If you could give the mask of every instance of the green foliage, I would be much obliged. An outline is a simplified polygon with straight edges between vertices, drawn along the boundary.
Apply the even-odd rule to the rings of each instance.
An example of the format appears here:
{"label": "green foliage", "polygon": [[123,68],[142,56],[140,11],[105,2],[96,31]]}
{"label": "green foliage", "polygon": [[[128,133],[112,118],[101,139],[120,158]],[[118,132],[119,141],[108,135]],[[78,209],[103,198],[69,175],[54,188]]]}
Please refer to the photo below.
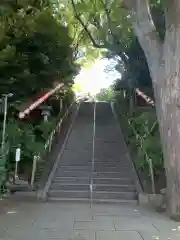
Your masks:
{"label": "green foliage", "polygon": [[161,145],[157,120],[155,112],[151,109],[147,109],[146,111],[136,108],[133,116],[129,116],[128,109],[126,106],[126,98],[120,95],[116,96],[116,110],[118,114],[121,124],[122,129],[123,129],[126,141],[130,148],[130,149],[135,156],[136,162],[135,162],[138,169],[143,172],[150,177],[148,160],[151,159],[155,176],[158,176],[159,170],[163,169],[163,157]]}
{"label": "green foliage", "polygon": [[[65,24],[63,16],[55,14],[53,6],[50,0],[20,0],[16,1],[12,0],[1,0],[0,5],[0,93],[5,93],[10,92],[14,94],[12,101],[13,101],[25,102],[34,95],[39,93],[46,88],[51,88],[56,83],[63,82],[68,92],[64,94],[67,99],[67,107],[72,98],[71,89],[73,76],[77,74],[79,70],[78,66],[75,62],[75,57],[76,49],[73,43],[73,38],[70,27]],[[33,155],[41,153],[48,136],[54,127],[56,123],[53,118],[51,123],[42,123],[36,128],[28,122],[23,123],[14,119],[9,119],[9,116],[14,114],[8,114],[8,118],[6,142],[8,145],[8,154],[2,156],[0,163],[0,176],[4,176],[3,173],[14,168],[15,149],[20,146],[22,151],[22,165],[28,163],[32,164]],[[16,106],[14,102],[11,105]],[[0,180],[1,185],[3,181]]]}
{"label": "green foliage", "polygon": [[138,168],[139,168],[143,171],[149,172],[149,167],[148,160],[151,159],[152,161],[153,167],[155,174],[161,167],[162,169],[163,159],[162,151],[161,147],[159,133],[157,121],[155,113],[151,111],[152,112],[146,112],[132,118],[130,118],[130,127],[134,129],[133,135],[131,136],[130,143],[135,145],[137,149],[137,159],[136,163]]}
{"label": "green foliage", "polygon": [[41,6],[30,0],[22,3],[18,1],[16,4],[10,1],[9,4],[4,5],[0,4],[0,9],[4,11],[1,18],[0,33],[0,92],[9,92],[9,86],[11,83],[11,90],[19,101],[20,98],[27,98],[33,94],[40,91],[41,89],[51,87],[54,81],[62,81],[66,84],[72,84],[71,80],[73,75],[76,74],[78,69],[74,63],[74,50],[72,46],[72,39],[69,35],[69,29],[62,24],[62,19],[56,19],[53,15],[51,8],[46,8],[46,4],[41,4]]}
{"label": "green foliage", "polygon": [[66,90],[64,96],[64,102],[66,103],[66,107],[65,112],[66,110],[71,104],[74,100],[74,96],[75,98],[74,93],[72,89],[73,88],[70,88]]}
{"label": "green foliage", "polygon": [[56,119],[52,119],[52,117],[50,121],[41,122],[39,125],[35,126],[35,131],[37,131],[38,132],[40,136],[36,136],[39,137],[40,137],[41,141],[46,142],[49,137],[49,136],[51,132],[54,128],[56,124]]}
{"label": "green foliage", "polygon": [[[120,69],[123,79],[128,82],[128,87],[133,88],[143,86],[147,86],[153,93],[151,79],[148,67],[144,53],[137,39],[134,35],[132,30],[132,26],[129,20],[129,14],[122,1],[114,0],[110,1],[102,0],[73,0],[69,1],[63,1],[63,7],[59,8],[64,12],[65,19],[70,20],[71,28],[72,30],[77,32],[79,42],[86,50],[82,51],[88,53],[89,45],[101,50],[101,53],[110,56],[108,57],[120,56],[120,65],[124,64],[124,69]],[[161,5],[161,1],[150,1],[153,18],[160,36],[163,40],[165,25],[163,9]],[[86,54],[86,56],[92,56],[95,54]],[[117,80],[117,89],[120,83]],[[83,56],[81,61],[85,62]],[[105,53],[102,49],[107,49]]]}
{"label": "green foliage", "polygon": [[17,148],[20,147],[21,149],[21,160],[20,164],[21,168],[26,165],[31,166],[33,156],[42,152],[44,146],[43,142],[36,141],[36,136],[34,131],[34,127],[32,125],[22,124],[22,123],[18,121],[10,118],[6,127],[6,141],[3,154],[1,151],[0,160],[0,189],[2,190],[8,178],[8,172],[10,172],[14,170],[15,164],[15,153]]}
{"label": "green foliage", "polygon": [[4,191],[4,187],[8,177],[8,173],[7,172],[8,168],[7,161],[8,163],[9,151],[9,144],[5,144],[4,148],[4,152],[3,153],[1,148],[0,153],[0,196]]}
{"label": "green foliage", "polygon": [[15,151],[17,147],[20,147],[22,151],[22,161],[27,160],[25,159],[33,160],[30,158],[32,158],[34,154],[41,151],[36,141],[36,137],[34,131],[34,127],[31,125],[23,124],[13,119],[12,119],[8,122],[7,127],[7,137],[10,148],[10,153],[9,151],[10,157],[9,161],[11,166],[11,163],[13,163],[15,154]]}
{"label": "green foliage", "polygon": [[99,93],[97,94],[96,95],[96,99],[100,101],[110,101],[114,99],[114,93],[111,87],[110,87],[106,89],[101,89]]}

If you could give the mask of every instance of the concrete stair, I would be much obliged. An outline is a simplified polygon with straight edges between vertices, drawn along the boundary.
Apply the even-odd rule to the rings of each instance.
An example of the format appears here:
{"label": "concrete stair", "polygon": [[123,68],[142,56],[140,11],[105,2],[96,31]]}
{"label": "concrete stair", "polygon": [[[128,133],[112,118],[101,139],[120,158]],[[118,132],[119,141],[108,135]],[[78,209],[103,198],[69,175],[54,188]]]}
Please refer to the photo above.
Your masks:
{"label": "concrete stair", "polygon": [[122,141],[124,141],[118,130],[110,105],[106,103],[101,103],[97,104],[96,113],[96,126],[95,149],[94,170],[92,173],[92,157],[93,135],[93,103],[83,103],[80,108],[78,116],[75,122],[68,142],[58,168],[54,177],[48,193],[49,200],[70,200],[89,201],[91,196],[90,188],[91,178],[92,176],[92,198],[94,202],[133,202],[137,200],[137,192],[132,170],[132,166],[128,161],[126,155],[126,151],[123,147]]}

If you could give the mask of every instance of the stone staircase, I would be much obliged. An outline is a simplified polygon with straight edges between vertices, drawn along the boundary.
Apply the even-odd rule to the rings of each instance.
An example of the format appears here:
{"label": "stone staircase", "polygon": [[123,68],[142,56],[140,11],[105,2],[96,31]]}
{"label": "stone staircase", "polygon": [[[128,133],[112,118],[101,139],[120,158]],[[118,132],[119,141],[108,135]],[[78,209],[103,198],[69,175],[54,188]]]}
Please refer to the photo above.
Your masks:
{"label": "stone staircase", "polygon": [[124,140],[119,130],[109,103],[97,103],[96,110],[96,123],[95,146],[94,170],[92,173],[92,160],[93,138],[93,103],[82,103],[76,120],[73,126],[72,131],[62,157],[60,161],[48,193],[48,200],[79,200],[86,201],[90,199],[90,181],[92,176],[92,195],[93,201],[97,202],[101,201],[108,202],[118,202],[137,201],[137,192],[134,179],[135,179],[133,167],[127,156],[127,149],[126,151]]}

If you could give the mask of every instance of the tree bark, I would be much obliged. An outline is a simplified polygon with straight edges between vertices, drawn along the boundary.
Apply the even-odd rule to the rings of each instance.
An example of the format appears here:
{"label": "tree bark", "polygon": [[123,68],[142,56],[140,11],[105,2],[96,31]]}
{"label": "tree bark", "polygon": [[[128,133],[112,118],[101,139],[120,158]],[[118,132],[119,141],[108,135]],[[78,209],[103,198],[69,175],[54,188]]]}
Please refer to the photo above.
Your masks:
{"label": "tree bark", "polygon": [[161,83],[159,87],[161,104],[161,114],[160,118],[162,131],[162,138],[164,141],[164,157],[166,166],[167,184],[167,197],[169,204],[168,208],[169,212],[173,215],[180,215],[180,53],[180,29],[177,23],[177,16],[173,16],[175,11],[170,19],[168,15],[170,25],[166,31],[166,37],[163,51],[164,71],[160,74],[165,77],[160,81]]}
{"label": "tree bark", "polygon": [[166,34],[164,43],[161,43],[152,20],[149,8],[148,0],[124,0],[125,3],[130,10],[132,22],[135,34],[137,36],[141,46],[144,51],[148,64],[153,82],[156,110],[160,128],[161,141],[162,143],[164,158],[164,162],[166,170],[167,186],[168,213],[172,216],[180,216],[180,26],[180,1],[176,0],[166,0],[166,6],[165,10],[166,16]]}

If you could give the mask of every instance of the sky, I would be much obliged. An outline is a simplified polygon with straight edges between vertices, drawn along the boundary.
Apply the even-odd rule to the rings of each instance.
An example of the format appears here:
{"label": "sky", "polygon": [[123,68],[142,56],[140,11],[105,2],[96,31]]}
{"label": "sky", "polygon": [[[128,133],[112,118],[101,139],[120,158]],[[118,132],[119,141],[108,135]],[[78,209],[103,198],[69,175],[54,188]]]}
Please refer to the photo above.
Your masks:
{"label": "sky", "polygon": [[[116,60],[102,59],[98,59],[90,66],[92,67],[82,69],[80,73],[75,79],[75,83],[76,83],[82,87],[83,92],[89,92],[92,94],[97,94],[100,90],[102,88],[107,88],[118,78],[120,78],[120,74],[114,68],[117,63],[117,61]],[[107,72],[107,67],[110,70],[108,71]]]}

